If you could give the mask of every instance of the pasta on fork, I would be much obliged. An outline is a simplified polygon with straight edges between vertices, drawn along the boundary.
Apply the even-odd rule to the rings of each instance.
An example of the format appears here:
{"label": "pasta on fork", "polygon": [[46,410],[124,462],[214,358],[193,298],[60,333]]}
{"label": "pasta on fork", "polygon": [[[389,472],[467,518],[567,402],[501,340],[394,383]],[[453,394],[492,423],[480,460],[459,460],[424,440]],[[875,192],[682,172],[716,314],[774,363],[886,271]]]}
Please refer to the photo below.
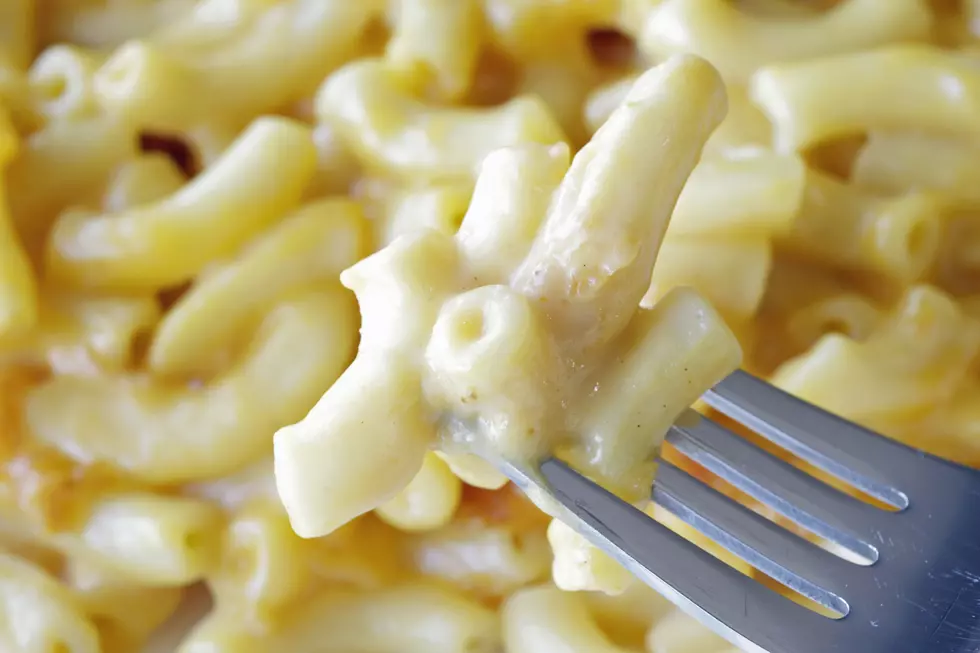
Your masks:
{"label": "pasta on fork", "polygon": [[546,496],[523,497],[497,467],[502,461],[532,475],[541,459],[556,456],[746,575],[759,573],[649,501],[660,459],[742,501],[746,500],[662,441],[673,420],[719,379],[740,366],[811,402],[932,453],[980,466],[980,197],[978,71],[980,2],[933,0],[0,0],[0,653],[733,653],[735,649],[674,608],[568,526]]}

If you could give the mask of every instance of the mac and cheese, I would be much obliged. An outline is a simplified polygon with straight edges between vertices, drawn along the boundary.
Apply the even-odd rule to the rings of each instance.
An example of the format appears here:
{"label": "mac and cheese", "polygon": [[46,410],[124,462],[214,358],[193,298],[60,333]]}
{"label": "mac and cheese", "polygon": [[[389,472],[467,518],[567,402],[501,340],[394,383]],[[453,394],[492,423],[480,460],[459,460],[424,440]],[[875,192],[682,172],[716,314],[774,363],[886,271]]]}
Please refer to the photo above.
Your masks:
{"label": "mac and cheese", "polygon": [[556,455],[749,576],[755,570],[648,501],[660,456],[729,494],[733,492],[662,443],[668,426],[712,384],[740,365],[786,390],[917,447],[970,464],[980,457],[980,1],[927,0],[0,0],[0,650],[27,653],[729,653],[734,649],[668,604],[564,523],[522,497],[494,465],[505,460],[532,474],[541,458]]}

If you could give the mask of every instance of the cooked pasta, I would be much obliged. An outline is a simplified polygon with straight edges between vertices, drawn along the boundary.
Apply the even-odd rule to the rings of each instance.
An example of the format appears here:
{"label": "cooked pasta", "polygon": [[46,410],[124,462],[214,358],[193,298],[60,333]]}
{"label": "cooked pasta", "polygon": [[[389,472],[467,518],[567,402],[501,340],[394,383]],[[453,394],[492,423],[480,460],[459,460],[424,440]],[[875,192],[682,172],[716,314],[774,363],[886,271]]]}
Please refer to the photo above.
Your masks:
{"label": "cooked pasta", "polygon": [[663,441],[666,430],[710,386],[739,365],[816,404],[935,454],[980,467],[980,1],[908,0],[0,0],[0,650],[30,653],[731,653],[736,649],[690,619],[593,546],[543,496],[527,501],[497,467],[503,460],[532,474],[541,459],[556,455],[676,532],[749,576],[755,570],[649,501],[659,456],[731,494]]}

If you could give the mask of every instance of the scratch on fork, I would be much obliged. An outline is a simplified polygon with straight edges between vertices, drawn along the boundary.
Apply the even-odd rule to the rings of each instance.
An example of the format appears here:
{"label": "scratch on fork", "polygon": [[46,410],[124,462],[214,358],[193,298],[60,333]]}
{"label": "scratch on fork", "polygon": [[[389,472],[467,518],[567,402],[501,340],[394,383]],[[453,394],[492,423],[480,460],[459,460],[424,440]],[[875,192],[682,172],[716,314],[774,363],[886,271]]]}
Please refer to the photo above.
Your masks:
{"label": "scratch on fork", "polygon": [[957,604],[962,594],[966,588],[962,587],[957,591],[957,593],[953,600],[946,609],[937,624],[929,635],[929,639],[935,636],[938,631],[943,627],[953,609]]}

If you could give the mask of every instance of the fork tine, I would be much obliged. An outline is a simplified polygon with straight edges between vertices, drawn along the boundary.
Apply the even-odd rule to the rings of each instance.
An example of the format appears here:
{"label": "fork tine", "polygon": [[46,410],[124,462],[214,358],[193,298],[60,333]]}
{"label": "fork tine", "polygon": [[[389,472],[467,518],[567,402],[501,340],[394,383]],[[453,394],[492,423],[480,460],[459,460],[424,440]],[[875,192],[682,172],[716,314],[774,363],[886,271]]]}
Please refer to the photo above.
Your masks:
{"label": "fork tine", "polygon": [[895,508],[903,509],[908,506],[908,497],[882,475],[881,470],[890,470],[893,477],[902,478],[915,454],[907,448],[801,400],[739,369],[705,394],[703,398],[710,406],[743,424],[804,460]]}
{"label": "fork tine", "polygon": [[724,548],[767,575],[808,598],[843,615],[848,614],[849,606],[840,594],[847,584],[846,573],[856,571],[853,565],[799,537],[706,485],[668,462],[661,462],[652,495],[656,503]]}
{"label": "fork tine", "polygon": [[668,433],[667,440],[680,452],[749,496],[805,529],[842,547],[871,564],[878,559],[878,552],[870,536],[879,530],[887,513],[846,495],[756,446],[709,419],[689,410],[677,420]]}
{"label": "fork tine", "polygon": [[[749,653],[807,653],[839,649],[828,645],[833,638],[829,629],[835,625],[831,620],[794,603],[737,571],[674,533],[639,510],[624,502],[555,459],[550,459],[541,464],[540,471],[553,494],[580,526],[583,535],[690,615]],[[527,487],[527,477],[513,479],[520,485]]]}

